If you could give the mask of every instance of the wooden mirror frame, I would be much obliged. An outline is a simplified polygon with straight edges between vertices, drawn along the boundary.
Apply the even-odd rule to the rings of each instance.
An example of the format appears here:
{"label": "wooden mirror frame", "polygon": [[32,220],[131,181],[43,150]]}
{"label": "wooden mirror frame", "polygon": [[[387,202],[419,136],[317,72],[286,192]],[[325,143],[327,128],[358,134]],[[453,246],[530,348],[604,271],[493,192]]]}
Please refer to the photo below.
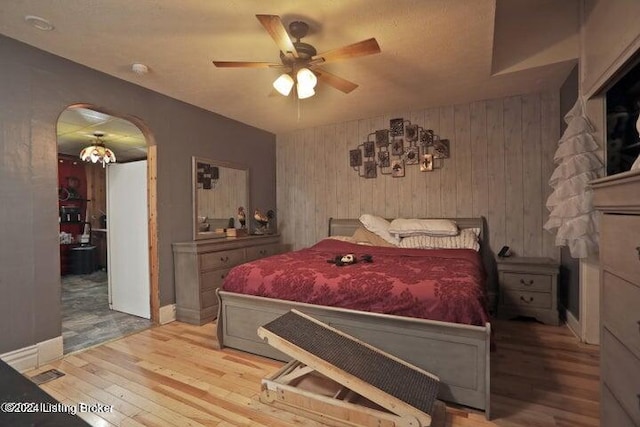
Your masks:
{"label": "wooden mirror frame", "polygon": [[[247,221],[246,228],[250,229],[250,212],[252,212],[250,208],[250,181],[249,168],[245,165],[229,162],[215,161],[204,157],[192,156],[192,208],[193,240],[201,240],[215,238],[213,230],[203,232],[199,230],[198,213],[199,202],[198,197],[198,186],[197,167],[198,163],[205,163],[218,168],[229,168],[244,171],[246,178],[246,201],[238,206],[244,206],[247,214]],[[230,216],[236,217],[235,210]]]}

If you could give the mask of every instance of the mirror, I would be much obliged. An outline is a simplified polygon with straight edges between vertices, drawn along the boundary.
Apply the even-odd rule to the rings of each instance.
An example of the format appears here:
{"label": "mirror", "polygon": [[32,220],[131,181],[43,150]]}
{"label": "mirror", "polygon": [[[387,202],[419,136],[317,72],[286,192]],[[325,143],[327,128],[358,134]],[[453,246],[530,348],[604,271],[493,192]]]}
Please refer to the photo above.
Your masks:
{"label": "mirror", "polygon": [[[193,157],[192,162],[193,211],[194,240],[216,238],[225,236],[216,230],[230,228],[230,218],[237,229],[241,227],[238,217],[238,208],[243,206],[247,216],[250,211],[249,202],[249,171],[246,166],[230,163],[214,161],[198,157]],[[250,228],[248,219],[245,227]]]}

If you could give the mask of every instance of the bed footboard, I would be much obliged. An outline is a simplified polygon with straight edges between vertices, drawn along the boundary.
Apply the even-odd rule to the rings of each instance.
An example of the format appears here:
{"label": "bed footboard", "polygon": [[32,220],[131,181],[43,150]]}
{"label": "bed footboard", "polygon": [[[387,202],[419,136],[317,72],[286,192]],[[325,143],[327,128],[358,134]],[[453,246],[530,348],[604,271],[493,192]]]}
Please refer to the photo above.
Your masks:
{"label": "bed footboard", "polygon": [[490,349],[490,324],[480,327],[356,311],[239,294],[218,290],[219,310],[217,324],[217,337],[220,348],[229,347],[287,362],[290,358],[262,341],[257,334],[258,328],[294,308],[332,326],[438,376],[441,381],[439,399],[483,410],[489,419],[490,375],[489,353]]}

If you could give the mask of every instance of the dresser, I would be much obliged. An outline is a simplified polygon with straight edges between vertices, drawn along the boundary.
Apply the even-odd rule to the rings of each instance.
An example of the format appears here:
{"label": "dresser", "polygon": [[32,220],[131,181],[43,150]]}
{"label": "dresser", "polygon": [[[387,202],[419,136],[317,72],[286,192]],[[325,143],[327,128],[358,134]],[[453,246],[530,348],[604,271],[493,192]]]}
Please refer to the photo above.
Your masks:
{"label": "dresser", "polygon": [[497,262],[499,285],[499,299],[498,316],[505,318],[509,318],[517,316],[526,316],[533,317],[546,324],[559,325],[559,317],[557,299],[557,288],[559,269],[559,264],[550,258],[524,257],[510,257],[508,258],[499,258]]}
{"label": "dresser", "polygon": [[287,248],[280,243],[279,235],[262,235],[245,237],[225,238],[174,243],[173,248],[176,301],[176,319],[184,322],[201,325],[217,318],[218,306],[216,291],[222,284],[229,270],[233,267],[250,261],[284,252]]}
{"label": "dresser", "polygon": [[594,207],[602,212],[600,220],[601,347],[601,425],[621,427],[640,426],[640,171],[634,171],[614,175],[591,182],[594,193]]}

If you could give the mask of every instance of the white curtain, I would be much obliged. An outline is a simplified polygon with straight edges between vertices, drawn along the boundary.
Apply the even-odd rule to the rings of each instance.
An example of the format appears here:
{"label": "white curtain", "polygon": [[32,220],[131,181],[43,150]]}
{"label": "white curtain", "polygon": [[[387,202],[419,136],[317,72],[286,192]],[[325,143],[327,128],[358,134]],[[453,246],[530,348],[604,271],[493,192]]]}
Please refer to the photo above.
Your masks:
{"label": "white curtain", "polygon": [[588,119],[584,114],[583,100],[579,99],[565,117],[567,128],[561,138],[553,160],[557,166],[549,181],[550,185],[554,190],[547,200],[546,206],[550,212],[549,218],[543,227],[549,231],[556,230],[555,246],[568,246],[572,257],[577,258],[586,258],[589,254],[596,253],[598,249],[598,232],[597,223],[592,205],[592,190],[588,187],[588,182],[601,176],[603,169],[603,163],[595,152],[600,148],[591,134],[594,130]]}

